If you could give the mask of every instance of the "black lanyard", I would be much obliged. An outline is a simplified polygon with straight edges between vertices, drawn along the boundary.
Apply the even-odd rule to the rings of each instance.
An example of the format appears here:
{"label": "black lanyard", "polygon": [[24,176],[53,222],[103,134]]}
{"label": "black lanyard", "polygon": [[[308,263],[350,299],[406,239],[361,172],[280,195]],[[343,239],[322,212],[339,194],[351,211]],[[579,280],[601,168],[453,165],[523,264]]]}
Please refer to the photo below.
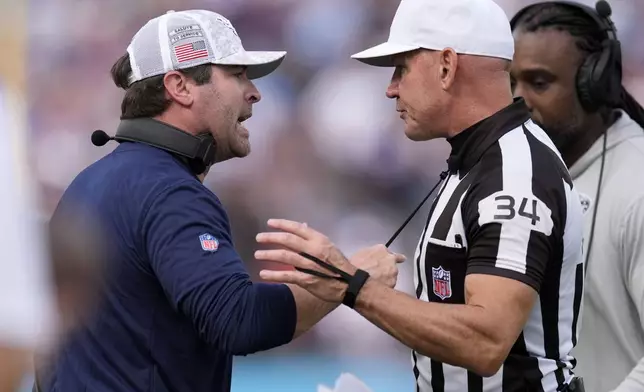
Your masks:
{"label": "black lanyard", "polygon": [[[340,275],[336,277],[332,276],[313,270],[295,267],[299,271],[307,273],[318,277],[346,281],[352,277],[345,272],[315,257],[303,252],[299,254],[313,261],[317,264],[333,273]],[[440,179],[429,192],[417,207],[396,231],[386,243],[386,247],[390,246],[426,202],[440,184],[446,179],[450,171],[444,171],[440,173]]]}

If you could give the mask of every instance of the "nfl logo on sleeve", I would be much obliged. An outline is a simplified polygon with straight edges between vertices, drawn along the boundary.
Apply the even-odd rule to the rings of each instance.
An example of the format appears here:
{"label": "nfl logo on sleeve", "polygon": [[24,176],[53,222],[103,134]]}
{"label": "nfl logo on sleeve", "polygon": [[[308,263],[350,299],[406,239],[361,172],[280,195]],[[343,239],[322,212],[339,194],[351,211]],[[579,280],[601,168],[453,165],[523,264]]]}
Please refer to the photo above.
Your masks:
{"label": "nfl logo on sleeve", "polygon": [[442,300],[444,300],[451,297],[452,293],[451,288],[451,275],[450,271],[444,270],[441,265],[437,268],[432,267],[433,283],[433,293]]}
{"label": "nfl logo on sleeve", "polygon": [[218,240],[213,236],[210,234],[206,233],[199,236],[199,238],[202,249],[205,251],[213,252],[218,250],[219,244]]}

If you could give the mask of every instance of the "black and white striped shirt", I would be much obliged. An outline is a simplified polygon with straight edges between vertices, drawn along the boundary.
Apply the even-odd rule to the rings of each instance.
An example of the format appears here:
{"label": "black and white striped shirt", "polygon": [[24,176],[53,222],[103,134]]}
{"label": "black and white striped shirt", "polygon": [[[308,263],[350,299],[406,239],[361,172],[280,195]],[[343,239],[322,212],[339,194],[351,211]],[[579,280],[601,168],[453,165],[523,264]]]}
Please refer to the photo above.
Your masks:
{"label": "black and white striped shirt", "polygon": [[412,358],[418,392],[531,391],[553,392],[572,379],[575,361],[570,353],[576,342],[583,283],[582,232],[582,211],[580,201],[566,168],[558,152],[544,131],[531,121],[524,101],[518,98],[513,104],[449,140],[452,150],[449,161],[450,173],[445,179],[434,202],[415,254],[415,280],[417,298],[425,301],[456,304],[465,304],[464,285],[466,274],[491,274],[518,280],[534,288],[539,296],[524,328],[499,372],[491,377],[483,378],[465,369],[438,362],[412,351]]}

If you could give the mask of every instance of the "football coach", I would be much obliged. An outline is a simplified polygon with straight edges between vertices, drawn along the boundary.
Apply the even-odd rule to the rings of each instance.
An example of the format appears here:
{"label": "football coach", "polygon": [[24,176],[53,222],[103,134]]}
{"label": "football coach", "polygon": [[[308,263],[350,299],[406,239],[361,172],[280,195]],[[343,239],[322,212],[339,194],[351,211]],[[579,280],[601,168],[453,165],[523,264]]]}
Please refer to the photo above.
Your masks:
{"label": "football coach", "polygon": [[[396,100],[396,109],[401,113],[407,137],[416,141],[444,138],[452,145],[447,169],[415,252],[415,297],[357,275],[348,289],[357,312],[410,348],[417,392],[458,392],[581,391],[583,387],[572,371],[575,362],[570,353],[576,341],[583,280],[582,236],[582,207],[566,166],[547,134],[530,120],[530,113],[523,99],[513,100],[509,71],[514,51],[513,35],[506,14],[493,0],[402,0],[393,21],[388,42],[352,56],[366,64],[396,68],[385,95]],[[283,248],[257,251],[256,257],[319,272],[328,270],[351,274],[349,260],[309,239],[321,234],[296,222],[279,220],[270,225],[290,233],[270,232],[258,234],[258,242]],[[298,271],[261,271],[265,280],[297,284],[327,302],[341,302],[346,294],[335,287],[335,281]],[[300,251],[319,258],[320,264],[300,255]]]}
{"label": "football coach", "polygon": [[[39,376],[42,391],[145,392],[221,392],[230,391],[233,355],[244,355],[282,345],[298,337],[338,305],[321,300],[295,285],[253,283],[234,247],[228,217],[219,199],[201,183],[212,163],[247,155],[250,151],[248,130],[241,123],[251,116],[253,104],[261,98],[251,79],[265,76],[277,68],[286,52],[247,52],[231,23],[217,13],[200,10],[170,12],[149,21],[135,34],[125,54],[112,68],[114,83],[125,90],[120,124],[114,138],[99,130],[91,136],[97,146],[115,138],[121,144],[112,152],[80,173],[64,193],[54,216],[73,209],[87,210],[100,219],[108,251],[101,301],[88,321],[68,335],[52,366],[53,370]],[[397,275],[396,263],[404,260],[381,244],[353,256],[353,270],[367,271],[373,280],[381,280],[386,287],[394,287]],[[322,235],[308,238],[312,243],[323,244]],[[335,287],[341,291],[346,284],[338,281]]]}

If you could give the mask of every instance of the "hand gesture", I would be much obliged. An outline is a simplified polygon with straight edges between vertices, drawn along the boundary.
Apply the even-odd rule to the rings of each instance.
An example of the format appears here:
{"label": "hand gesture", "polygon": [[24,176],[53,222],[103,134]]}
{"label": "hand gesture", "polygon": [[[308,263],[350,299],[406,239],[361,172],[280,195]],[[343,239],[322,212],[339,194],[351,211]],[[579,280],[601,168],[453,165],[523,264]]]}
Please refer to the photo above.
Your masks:
{"label": "hand gesture", "polygon": [[377,280],[390,288],[394,288],[396,284],[398,275],[398,269],[397,264],[405,261],[405,256],[391,252],[385,245],[381,244],[360,250],[350,258],[349,262],[358,268],[366,271],[370,274],[370,278]]}
{"label": "hand gesture", "polygon": [[[397,272],[393,273],[391,267],[396,262],[403,261],[405,257],[391,253],[387,256],[381,246],[369,248],[359,252],[352,258],[359,266],[353,265],[333,244],[326,236],[302,223],[286,220],[272,219],[267,222],[270,227],[281,230],[283,232],[269,232],[257,234],[258,243],[276,245],[283,249],[260,250],[255,253],[255,257],[259,260],[265,260],[278,262],[300,268],[316,271],[331,276],[338,276],[298,253],[304,252],[352,276],[354,275],[358,267],[370,268],[376,278],[384,279],[386,284],[395,284]],[[296,284],[321,299],[330,302],[341,303],[348,285],[343,281],[318,277],[301,271],[278,271],[262,270],[259,276],[268,281]]]}

